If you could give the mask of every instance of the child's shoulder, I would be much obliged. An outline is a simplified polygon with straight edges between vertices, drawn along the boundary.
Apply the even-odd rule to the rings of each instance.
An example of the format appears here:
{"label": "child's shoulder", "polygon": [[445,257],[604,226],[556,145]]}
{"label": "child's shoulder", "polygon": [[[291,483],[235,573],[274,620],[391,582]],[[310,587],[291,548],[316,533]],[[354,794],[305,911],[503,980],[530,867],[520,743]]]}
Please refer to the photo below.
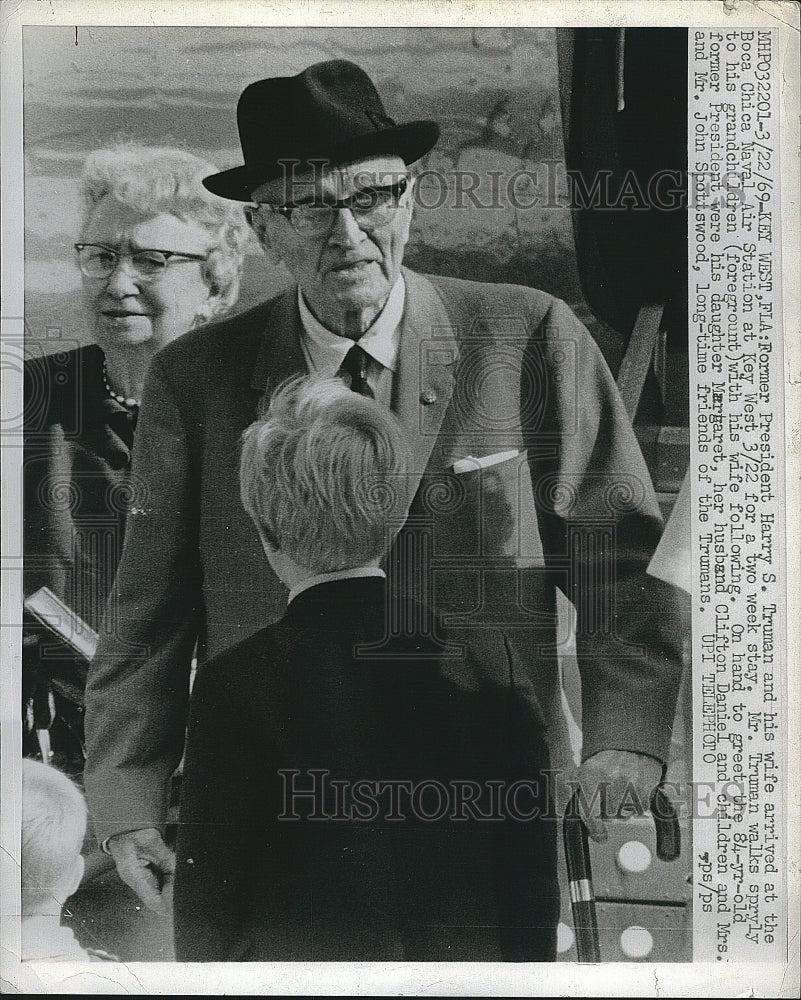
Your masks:
{"label": "child's shoulder", "polygon": [[285,658],[284,651],[292,640],[291,631],[280,621],[265,627],[221,653],[199,665],[195,683],[204,687],[229,686],[238,686],[252,676],[263,677],[279,667]]}

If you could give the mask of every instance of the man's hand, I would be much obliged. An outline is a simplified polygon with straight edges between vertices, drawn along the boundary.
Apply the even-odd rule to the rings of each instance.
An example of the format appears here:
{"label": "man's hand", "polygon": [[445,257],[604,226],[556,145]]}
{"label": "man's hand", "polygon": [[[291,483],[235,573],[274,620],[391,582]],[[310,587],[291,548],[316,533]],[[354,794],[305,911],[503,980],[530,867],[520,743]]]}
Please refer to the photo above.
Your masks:
{"label": "man's hand", "polygon": [[581,786],[582,794],[579,803],[582,815],[589,837],[599,843],[607,841],[608,834],[602,813],[607,818],[626,818],[630,815],[640,815],[649,808],[651,795],[662,777],[662,764],[654,758],[640,753],[617,750],[600,751],[588,758],[571,777],[565,796],[571,794],[577,784]]}
{"label": "man's hand", "polygon": [[115,862],[120,878],[131,887],[147,908],[162,915],[168,915],[172,908],[172,888],[175,865],[175,856],[165,844],[159,832],[154,827],[113,835],[108,842],[108,850]]}

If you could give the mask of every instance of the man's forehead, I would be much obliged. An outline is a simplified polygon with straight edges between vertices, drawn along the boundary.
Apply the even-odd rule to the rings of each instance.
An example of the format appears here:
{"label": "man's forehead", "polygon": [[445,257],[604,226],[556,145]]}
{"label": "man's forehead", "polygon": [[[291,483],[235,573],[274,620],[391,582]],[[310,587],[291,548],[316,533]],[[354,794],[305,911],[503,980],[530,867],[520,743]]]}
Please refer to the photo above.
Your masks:
{"label": "man's forehead", "polygon": [[267,182],[251,193],[254,202],[266,202],[274,204],[285,204],[310,198],[321,191],[339,198],[346,197],[359,188],[390,185],[395,183],[408,172],[405,162],[399,156],[382,156],[366,158],[343,164],[331,165],[321,162],[314,164],[314,169],[300,169],[289,160],[284,165],[284,176]]}

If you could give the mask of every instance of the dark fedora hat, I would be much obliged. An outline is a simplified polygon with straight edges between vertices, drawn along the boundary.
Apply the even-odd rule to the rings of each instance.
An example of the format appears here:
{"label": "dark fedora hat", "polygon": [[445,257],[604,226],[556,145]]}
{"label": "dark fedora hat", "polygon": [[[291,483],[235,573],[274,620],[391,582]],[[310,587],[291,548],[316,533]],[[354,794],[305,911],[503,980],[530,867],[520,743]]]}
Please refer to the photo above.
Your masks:
{"label": "dark fedora hat", "polygon": [[313,169],[321,161],[337,165],[377,155],[397,155],[410,165],[432,148],[439,135],[439,125],[432,121],[415,121],[400,125],[388,116],[372,81],[359,66],[345,60],[331,60],[312,65],[296,76],[270,78],[250,84],[240,95],[236,116],[245,165],[211,175],[203,180],[205,187],[215,194],[233,200],[251,202],[253,190],[268,181],[284,176],[290,162],[296,163],[295,170]]}

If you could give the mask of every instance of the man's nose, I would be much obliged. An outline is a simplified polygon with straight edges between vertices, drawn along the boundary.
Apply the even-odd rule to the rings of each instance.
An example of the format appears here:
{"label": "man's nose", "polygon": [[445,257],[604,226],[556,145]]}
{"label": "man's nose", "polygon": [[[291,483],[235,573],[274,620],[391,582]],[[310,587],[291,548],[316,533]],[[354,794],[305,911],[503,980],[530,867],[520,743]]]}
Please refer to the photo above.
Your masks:
{"label": "man's nose", "polygon": [[334,215],[334,220],[328,240],[336,244],[352,245],[360,243],[365,238],[366,234],[359,226],[351,210],[347,208],[339,208]]}
{"label": "man's nose", "polygon": [[122,298],[133,295],[137,295],[139,291],[139,284],[132,263],[128,260],[122,258],[117,260],[116,266],[106,280],[106,292],[115,297]]}

